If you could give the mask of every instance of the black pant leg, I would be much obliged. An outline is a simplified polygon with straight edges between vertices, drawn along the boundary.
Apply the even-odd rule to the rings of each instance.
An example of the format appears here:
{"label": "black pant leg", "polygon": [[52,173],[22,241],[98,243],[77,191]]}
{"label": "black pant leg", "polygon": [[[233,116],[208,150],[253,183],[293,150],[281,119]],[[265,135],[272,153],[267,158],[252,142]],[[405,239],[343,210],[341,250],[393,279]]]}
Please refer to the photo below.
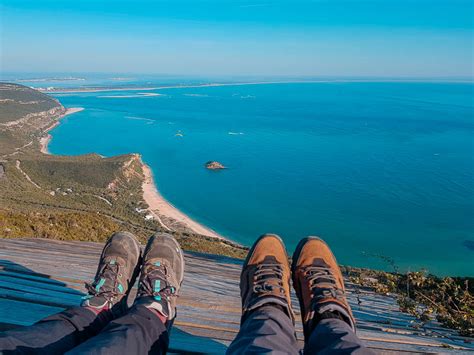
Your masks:
{"label": "black pant leg", "polygon": [[98,315],[92,311],[84,307],[73,307],[64,311],[48,317],[30,326],[25,327],[4,332],[0,334],[0,353],[7,354],[13,353],[18,354],[61,354],[71,349],[99,333],[108,323],[111,319],[110,315],[106,313],[102,313]]}
{"label": "black pant leg", "polygon": [[109,354],[113,355],[122,354],[149,354],[147,353],[161,354],[167,352],[169,341],[169,334],[166,327],[155,312],[141,305],[138,305],[131,308],[125,315],[111,322],[106,326],[101,333],[85,342],[79,346],[71,350],[68,354]]}

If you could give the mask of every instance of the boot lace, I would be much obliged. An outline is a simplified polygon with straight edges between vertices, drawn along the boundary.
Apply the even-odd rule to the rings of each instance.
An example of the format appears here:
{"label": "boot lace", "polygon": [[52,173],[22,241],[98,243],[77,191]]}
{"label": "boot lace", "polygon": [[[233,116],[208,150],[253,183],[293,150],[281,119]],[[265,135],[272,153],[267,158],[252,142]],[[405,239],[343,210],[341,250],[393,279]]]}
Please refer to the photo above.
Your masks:
{"label": "boot lace", "polygon": [[[254,282],[253,291],[259,294],[264,293],[268,293],[272,292],[276,289],[278,291],[282,294],[286,293],[283,286],[283,271],[282,266],[278,264],[268,263],[263,263],[256,266],[256,270],[254,274]],[[276,281],[278,283],[270,283],[269,280]]]}
{"label": "boot lace", "polygon": [[[147,266],[147,270],[144,276],[140,281],[140,284],[137,297],[148,296],[152,296],[156,298],[164,297],[168,300],[170,296],[179,297],[176,293],[176,288],[170,284],[168,280],[170,276],[169,270],[167,266],[163,264],[157,265],[151,264]],[[155,287],[157,279],[159,282],[159,288]]]}
{"label": "boot lace", "polygon": [[343,300],[345,296],[344,291],[337,287],[336,280],[330,268],[325,266],[316,266],[312,265],[304,268],[304,275],[309,284],[309,288],[313,295],[312,301],[312,305],[316,304],[321,300],[327,298],[333,298]]}
{"label": "boot lace", "polygon": [[[105,263],[100,271],[92,283],[85,283],[85,286],[90,296],[93,297],[99,296],[104,298],[109,301],[113,301],[117,294],[116,288],[118,281],[118,277],[121,277],[120,268],[118,264]],[[113,280],[113,284],[107,283],[107,280]]]}

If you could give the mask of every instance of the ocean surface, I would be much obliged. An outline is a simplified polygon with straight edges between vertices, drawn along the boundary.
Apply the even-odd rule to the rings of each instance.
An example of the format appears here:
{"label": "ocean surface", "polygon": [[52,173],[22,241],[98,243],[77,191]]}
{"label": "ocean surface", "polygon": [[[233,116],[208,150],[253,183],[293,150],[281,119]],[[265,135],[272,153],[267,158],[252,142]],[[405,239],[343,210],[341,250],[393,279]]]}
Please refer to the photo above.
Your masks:
{"label": "ocean surface", "polygon": [[[474,275],[474,85],[469,83],[322,82],[175,88],[146,91],[121,91],[54,94],[67,107],[85,107],[84,111],[68,116],[51,132],[53,137],[49,147],[51,153],[76,155],[94,152],[107,156],[133,152],[140,153],[153,170],[160,193],[174,205],[192,217],[236,242],[249,245],[263,232],[279,233],[291,253],[301,237],[317,234],[327,241],[342,264],[391,270],[391,262],[404,270],[426,269],[438,275]],[[229,168],[222,171],[207,171],[203,164],[215,159]]]}

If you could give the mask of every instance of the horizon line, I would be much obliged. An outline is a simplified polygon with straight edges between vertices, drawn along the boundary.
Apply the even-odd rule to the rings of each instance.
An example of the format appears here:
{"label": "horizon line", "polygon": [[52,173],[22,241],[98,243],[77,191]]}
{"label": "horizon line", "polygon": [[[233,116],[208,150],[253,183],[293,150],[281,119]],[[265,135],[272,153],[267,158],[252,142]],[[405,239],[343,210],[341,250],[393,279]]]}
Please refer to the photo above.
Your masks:
{"label": "horizon line", "polygon": [[[37,78],[17,78],[13,80],[30,79],[64,79],[69,78],[73,79],[72,75],[82,74],[83,75],[100,75],[113,76],[107,79],[116,79],[116,75],[129,75],[145,77],[150,76],[159,77],[202,78],[229,78],[266,78],[270,79],[273,78],[307,80],[321,79],[346,80],[344,79],[357,80],[386,79],[393,80],[464,80],[474,81],[474,73],[470,76],[424,76],[402,75],[348,75],[326,74],[319,74],[309,75],[305,74],[297,75],[299,74],[291,75],[287,74],[283,75],[273,74],[196,74],[144,72],[129,72],[125,71],[121,72],[95,71],[2,71],[0,74],[0,79],[8,79],[4,77],[16,75],[26,76],[37,75]],[[60,75],[56,77],[44,77],[48,75]],[[137,79],[135,78],[122,78],[125,79]],[[75,78],[78,79],[86,79],[84,78]]]}

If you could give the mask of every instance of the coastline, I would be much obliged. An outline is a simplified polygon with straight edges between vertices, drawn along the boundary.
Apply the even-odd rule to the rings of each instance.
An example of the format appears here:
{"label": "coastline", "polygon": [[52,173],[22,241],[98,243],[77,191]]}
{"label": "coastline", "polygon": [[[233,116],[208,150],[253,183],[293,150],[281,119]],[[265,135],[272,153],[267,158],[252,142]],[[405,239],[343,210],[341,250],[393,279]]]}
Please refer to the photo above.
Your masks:
{"label": "coastline", "polygon": [[150,167],[142,161],[144,180],[142,184],[143,196],[144,201],[149,205],[148,210],[161,225],[166,229],[172,230],[162,222],[159,215],[162,215],[177,221],[177,222],[181,223],[196,233],[206,236],[223,240],[228,240],[228,239],[209,228],[195,221],[175,207],[162,196],[159,192],[157,186],[154,181],[153,175]]}
{"label": "coastline", "polygon": [[74,88],[60,88],[58,87],[50,89],[40,88],[35,89],[43,93],[58,94],[66,94],[96,92],[109,92],[132,91],[146,91],[170,89],[199,88],[211,87],[232,86],[262,85],[273,84],[293,84],[316,83],[372,83],[376,82],[383,83],[389,82],[396,83],[402,83],[406,82],[413,83],[439,82],[460,83],[471,83],[471,80],[452,80],[448,81],[438,80],[430,80],[414,79],[410,80],[404,79],[399,80],[391,79],[321,79],[317,80],[289,80],[267,81],[233,82],[221,82],[197,84],[173,85],[147,86],[113,87],[89,87],[84,88],[80,87]]}
{"label": "coastline", "polygon": [[306,83],[326,83],[331,81],[323,80],[319,80],[317,81],[268,81],[246,82],[212,83],[181,85],[168,85],[164,86],[140,87],[101,87],[79,88],[55,88],[50,90],[39,88],[37,90],[44,93],[57,94],[78,93],[99,92],[109,92],[132,91],[147,91],[156,90],[173,89],[196,88],[231,86],[261,85],[270,84]]}
{"label": "coastline", "polygon": [[67,108],[65,113],[59,117],[56,121],[44,130],[45,135],[39,139],[40,149],[41,153],[46,154],[51,154],[48,150],[48,145],[52,137],[48,132],[52,130],[54,128],[59,124],[59,120],[63,118],[68,115],[79,112],[84,110],[84,108],[80,107],[76,108]]}
{"label": "coastline", "polygon": [[[143,199],[149,206],[147,210],[165,229],[172,230],[161,219],[159,215],[172,219],[188,228],[194,232],[205,236],[222,240],[231,241],[209,228],[197,222],[175,207],[160,194],[156,184],[155,184],[151,168],[140,159],[142,166],[144,178],[142,185],[143,193]],[[52,137],[48,132],[58,125],[60,120],[66,116],[84,110],[81,106],[76,108],[68,108],[64,114],[63,114],[48,127],[44,130],[44,134],[39,140],[40,149],[41,153],[50,155],[51,154],[48,150],[48,145]]]}

